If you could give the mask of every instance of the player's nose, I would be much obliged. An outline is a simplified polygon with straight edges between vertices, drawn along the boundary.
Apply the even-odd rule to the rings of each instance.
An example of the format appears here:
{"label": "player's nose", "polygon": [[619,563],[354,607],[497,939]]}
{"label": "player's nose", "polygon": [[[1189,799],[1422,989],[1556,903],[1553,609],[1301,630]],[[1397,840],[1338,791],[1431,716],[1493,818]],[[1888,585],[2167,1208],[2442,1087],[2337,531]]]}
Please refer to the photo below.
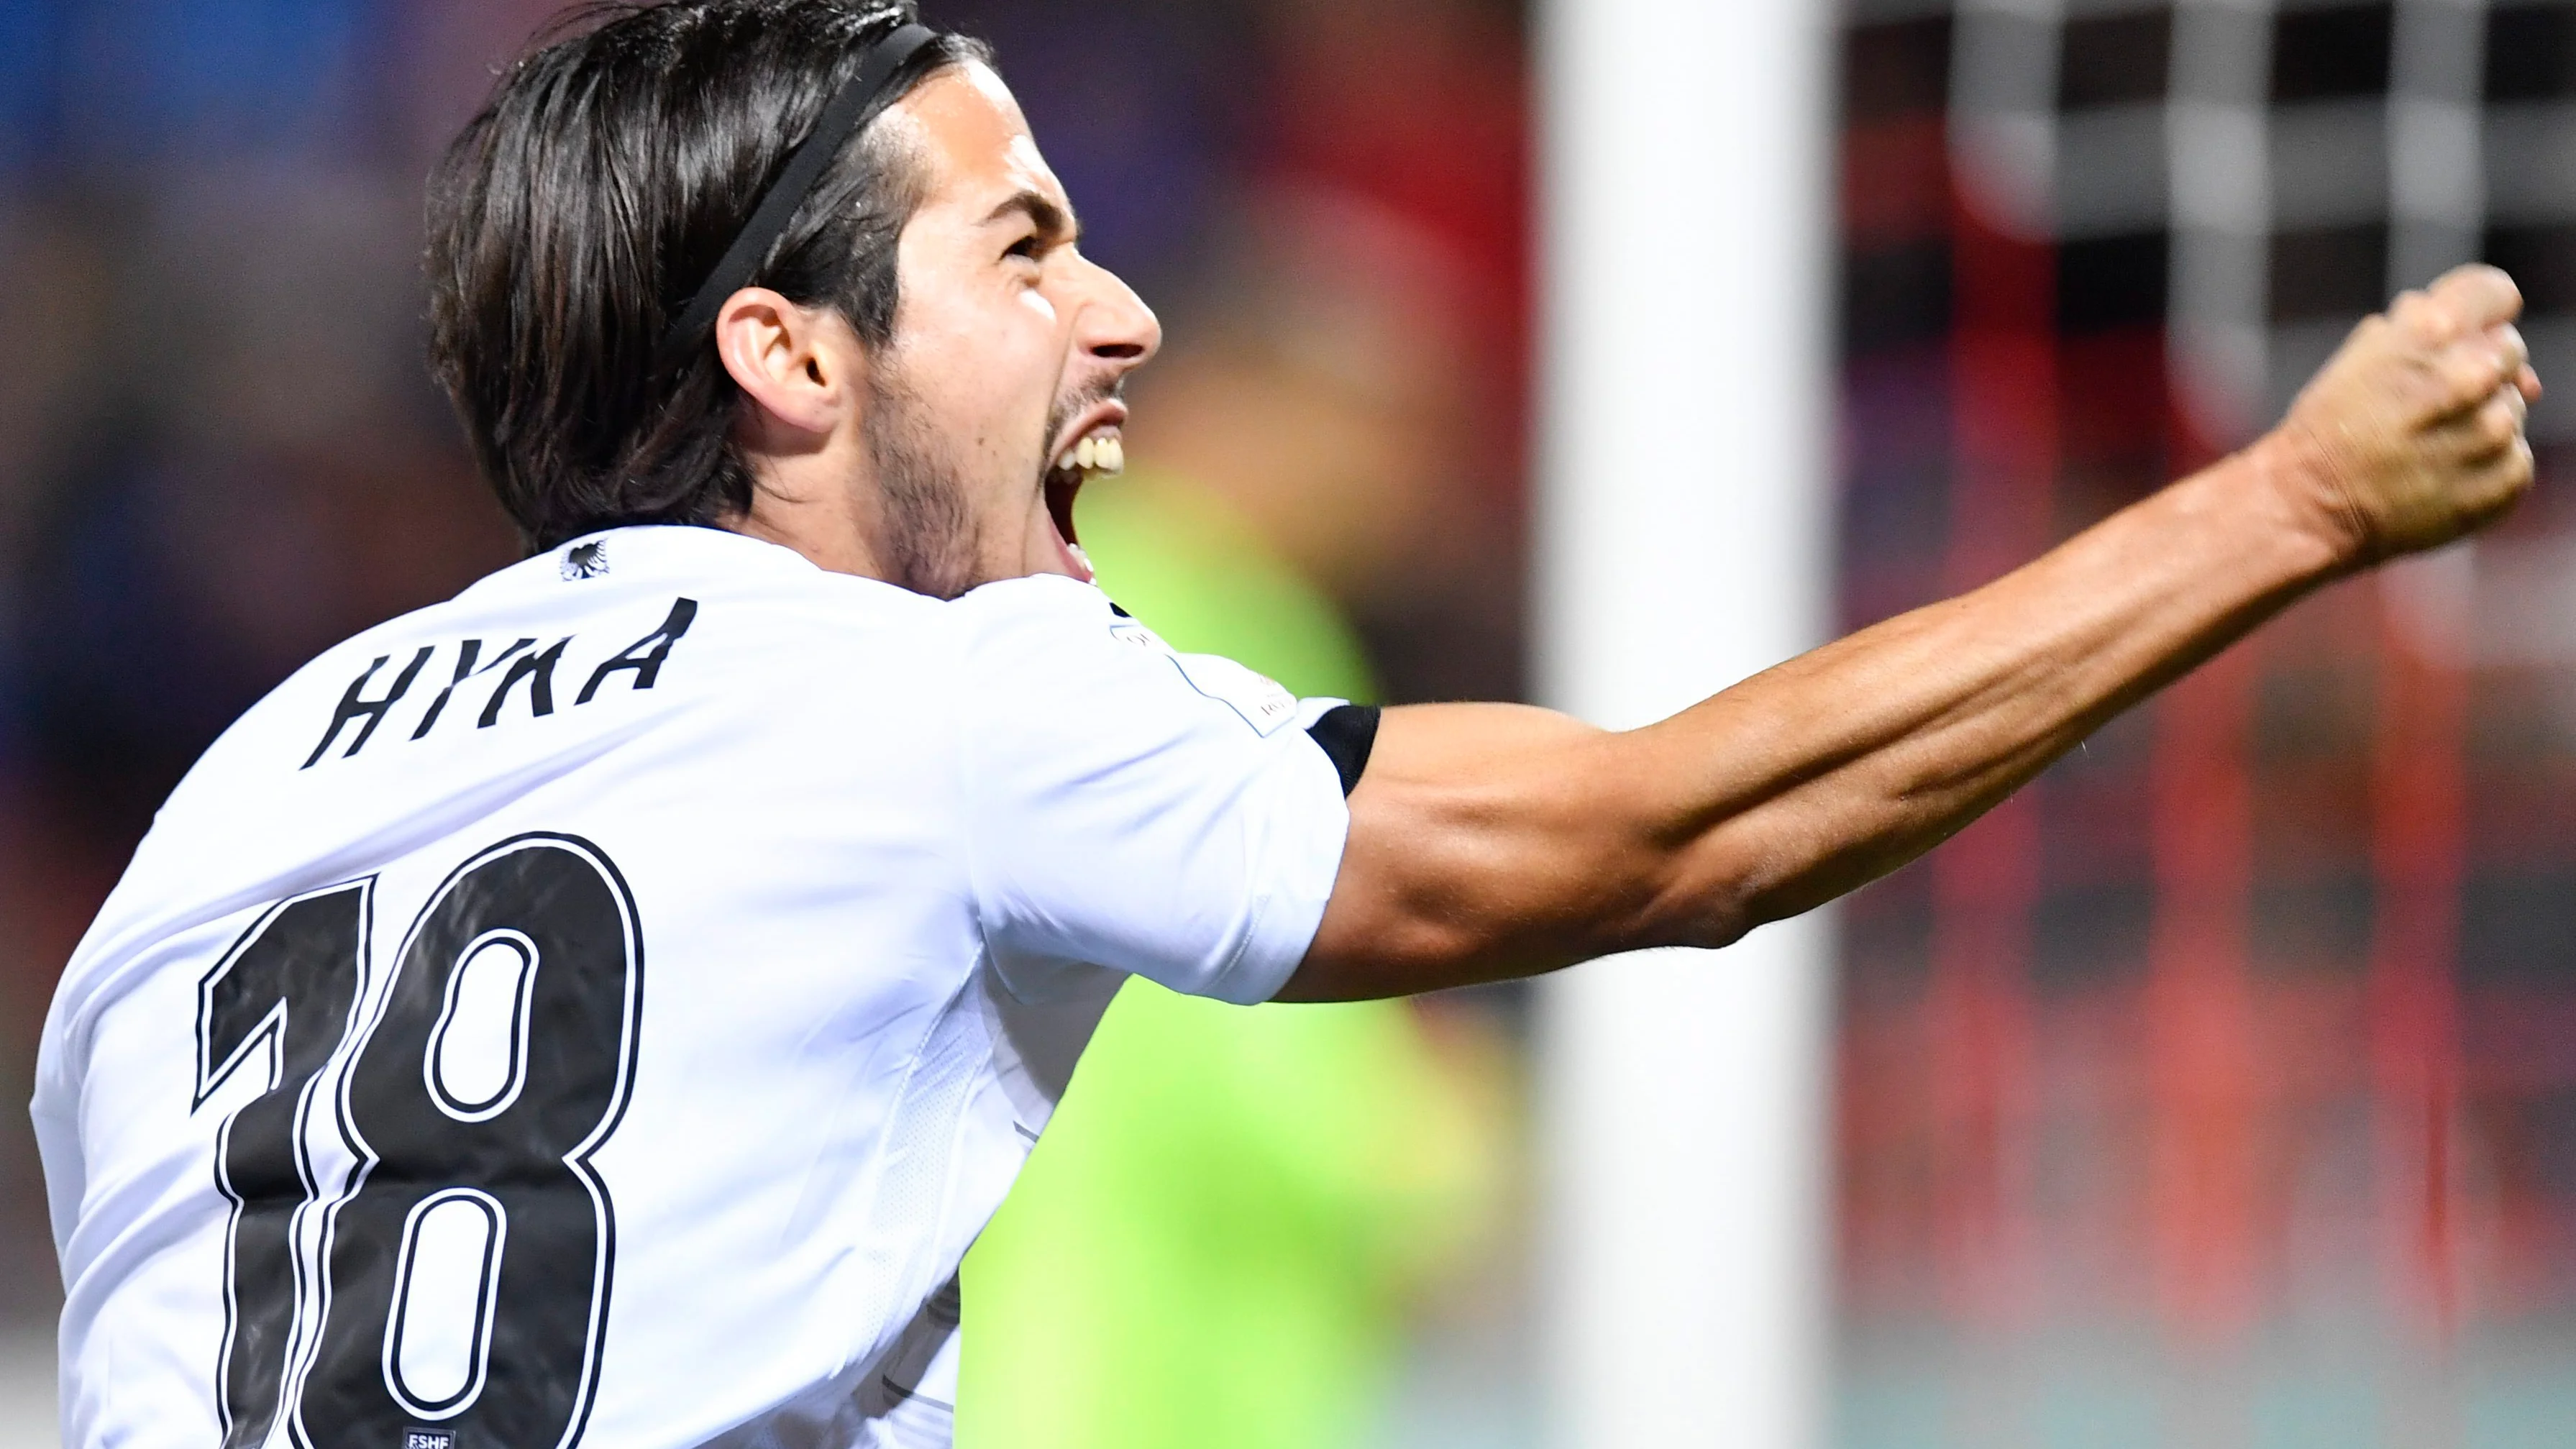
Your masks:
{"label": "player's nose", "polygon": [[1144,364],[1159,350],[1163,334],[1157,316],[1138,294],[1116,274],[1084,258],[1082,283],[1086,296],[1078,314],[1077,345],[1091,359],[1118,365],[1122,371]]}

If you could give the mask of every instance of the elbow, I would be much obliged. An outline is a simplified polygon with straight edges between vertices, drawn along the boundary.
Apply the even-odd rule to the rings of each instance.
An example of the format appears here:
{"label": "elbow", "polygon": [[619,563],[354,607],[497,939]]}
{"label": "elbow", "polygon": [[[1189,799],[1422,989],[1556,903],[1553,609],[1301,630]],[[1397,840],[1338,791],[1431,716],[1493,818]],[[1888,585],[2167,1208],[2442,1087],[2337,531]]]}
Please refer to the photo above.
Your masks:
{"label": "elbow", "polygon": [[1730,947],[1760,927],[1802,914],[1819,902],[1797,903],[1771,898],[1748,900],[1730,892],[1720,892],[1715,899],[1697,902],[1663,938],[1647,943],[1713,950]]}
{"label": "elbow", "polygon": [[1672,947],[1719,949],[1733,944],[1765,920],[1740,884],[1729,880],[1679,879],[1656,891],[1646,904],[1608,932],[1601,955],[1624,950]]}
{"label": "elbow", "polygon": [[1661,932],[1648,944],[1677,946],[1714,950],[1732,946],[1757,927],[1775,918],[1761,916],[1733,902],[1700,903],[1673,926]]}
{"label": "elbow", "polygon": [[1734,945],[1757,926],[1768,922],[1738,914],[1714,914],[1696,923],[1674,943],[1698,949],[1717,950]]}
{"label": "elbow", "polygon": [[1758,927],[1802,913],[1820,901],[1801,898],[1805,873],[1768,853],[1738,850],[1731,841],[1706,840],[1678,856],[1650,902],[1640,944],[1719,949],[1733,945]]}

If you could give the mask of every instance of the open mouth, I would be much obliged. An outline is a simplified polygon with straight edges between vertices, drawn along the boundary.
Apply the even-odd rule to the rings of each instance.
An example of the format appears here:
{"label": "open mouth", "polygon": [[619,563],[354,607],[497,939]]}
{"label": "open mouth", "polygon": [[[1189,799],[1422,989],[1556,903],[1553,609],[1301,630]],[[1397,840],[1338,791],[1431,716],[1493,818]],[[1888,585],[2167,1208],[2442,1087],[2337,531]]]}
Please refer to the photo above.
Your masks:
{"label": "open mouth", "polygon": [[1094,574],[1078,542],[1074,518],[1076,498],[1083,484],[1093,478],[1119,475],[1124,469],[1123,437],[1117,424],[1105,422],[1085,432],[1064,448],[1049,468],[1043,480],[1045,504],[1063,550],[1076,575],[1089,582]]}

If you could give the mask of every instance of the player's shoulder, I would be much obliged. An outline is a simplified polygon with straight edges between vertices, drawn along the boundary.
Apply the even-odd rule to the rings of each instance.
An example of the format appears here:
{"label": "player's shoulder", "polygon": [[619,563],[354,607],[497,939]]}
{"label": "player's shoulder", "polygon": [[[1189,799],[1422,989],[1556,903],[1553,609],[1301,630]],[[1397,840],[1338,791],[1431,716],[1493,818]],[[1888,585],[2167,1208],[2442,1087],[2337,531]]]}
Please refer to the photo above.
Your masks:
{"label": "player's shoulder", "polygon": [[1267,738],[1300,716],[1300,701],[1280,684],[1228,658],[1178,651],[1094,586],[1065,576],[1041,575],[984,585],[953,605],[960,633],[961,691],[1008,719],[1054,719],[1058,738],[1069,720],[1085,720],[1117,730],[1119,720],[1153,720],[1159,728],[1186,730],[1202,724],[1222,731],[1235,722]]}
{"label": "player's shoulder", "polygon": [[[337,646],[307,667],[324,673],[345,672],[346,661],[455,638],[528,639],[533,649],[567,639],[573,656],[604,651],[613,659],[631,637],[648,647],[686,643],[701,667],[735,676],[764,672],[809,676],[839,644],[862,646],[879,655],[901,651],[895,642],[929,632],[937,602],[885,583],[827,571],[788,548],[720,529],[674,525],[638,525],[605,530],[567,542],[488,575],[451,598],[388,621]],[[782,654],[808,667],[775,671]]]}
{"label": "player's shoulder", "polygon": [[1042,574],[989,582],[948,603],[940,620],[944,645],[957,661],[968,688],[1032,686],[1043,688],[1069,680],[1105,680],[1133,670],[1140,651],[1165,652],[1162,641],[1094,585],[1062,575]]}
{"label": "player's shoulder", "polygon": [[791,550],[717,529],[636,525],[575,539],[487,576],[453,597],[375,626],[317,655],[238,721],[201,764],[262,771],[284,752],[299,774],[331,762],[455,753],[463,760],[589,749],[593,741],[629,734],[650,715],[736,716],[769,732],[840,710],[826,697],[863,689],[921,691],[950,666],[936,636],[937,603],[886,584],[824,571]]}
{"label": "player's shoulder", "polygon": [[994,581],[978,586],[950,602],[943,611],[952,626],[968,638],[1009,640],[1060,637],[1091,637],[1113,622],[1128,616],[1095,585],[1057,574],[1038,574]]}
{"label": "player's shoulder", "polygon": [[425,614],[576,618],[642,595],[678,594],[706,601],[722,598],[734,608],[761,615],[766,626],[800,622],[815,629],[872,629],[918,627],[935,611],[937,602],[887,583],[829,571],[784,546],[718,528],[675,525],[641,525],[609,529],[572,540],[487,576]]}

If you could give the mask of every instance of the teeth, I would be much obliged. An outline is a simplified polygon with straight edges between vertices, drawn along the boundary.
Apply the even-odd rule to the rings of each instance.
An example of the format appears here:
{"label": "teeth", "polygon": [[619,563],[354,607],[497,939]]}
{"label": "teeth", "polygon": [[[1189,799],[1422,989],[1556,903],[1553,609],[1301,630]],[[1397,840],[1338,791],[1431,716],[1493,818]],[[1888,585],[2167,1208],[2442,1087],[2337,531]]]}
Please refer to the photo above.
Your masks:
{"label": "teeth", "polygon": [[1067,541],[1064,546],[1068,554],[1073,558],[1087,571],[1092,570],[1093,566],[1088,558],[1087,554],[1079,544]]}
{"label": "teeth", "polygon": [[1067,447],[1055,461],[1053,470],[1063,472],[1080,471],[1093,474],[1114,475],[1124,472],[1124,450],[1122,437],[1112,432],[1103,432],[1085,436]]}

